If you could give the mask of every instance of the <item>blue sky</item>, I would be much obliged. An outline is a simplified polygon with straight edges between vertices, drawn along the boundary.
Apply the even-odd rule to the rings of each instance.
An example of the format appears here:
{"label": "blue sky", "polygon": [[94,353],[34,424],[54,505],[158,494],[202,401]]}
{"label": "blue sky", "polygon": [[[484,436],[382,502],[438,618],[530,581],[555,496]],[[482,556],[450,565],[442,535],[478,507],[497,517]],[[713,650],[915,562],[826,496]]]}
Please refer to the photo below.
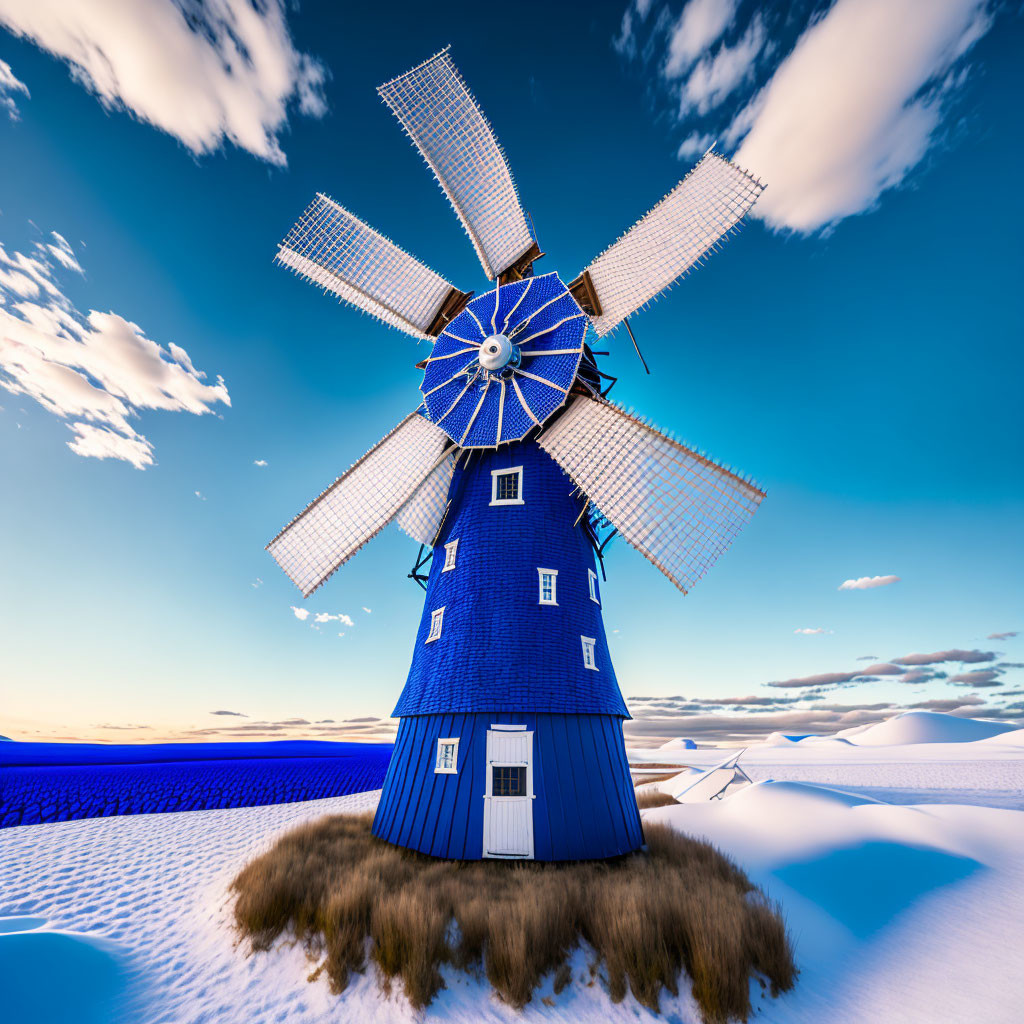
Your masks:
{"label": "blue sky", "polygon": [[[625,334],[614,336],[606,369],[620,378],[611,396],[757,479],[770,495],[737,543],[687,598],[626,545],[612,545],[603,608],[621,687],[634,712],[633,740],[691,734],[713,741],[771,731],[835,731],[917,704],[1010,718],[1022,717],[1020,653],[1023,632],[1021,344],[1022,202],[1013,171],[1022,154],[1019,12],[977,0],[771,5],[709,0],[527,7],[511,33],[506,14],[470,5],[349,10],[327,3],[253,13],[242,0],[225,0],[195,34],[170,0],[140,1],[130,25],[100,0],[78,3],[75,18],[48,1],[0,3],[0,475],[1,733],[14,737],[125,740],[245,736],[380,736],[406,676],[423,593],[405,578],[417,547],[392,526],[305,604],[262,549],[282,525],[417,404],[421,345],[321,295],[271,263],[275,245],[317,189],[326,191],[465,290],[488,287],[458,222],[374,88],[447,44],[499,135],[547,256],[537,268],[572,276],[673,186],[712,139],[768,183],[756,218],[701,270],[634,321],[652,376],[645,377]],[[889,585],[839,590],[844,580],[897,575]],[[868,655],[887,668],[861,682]]]}

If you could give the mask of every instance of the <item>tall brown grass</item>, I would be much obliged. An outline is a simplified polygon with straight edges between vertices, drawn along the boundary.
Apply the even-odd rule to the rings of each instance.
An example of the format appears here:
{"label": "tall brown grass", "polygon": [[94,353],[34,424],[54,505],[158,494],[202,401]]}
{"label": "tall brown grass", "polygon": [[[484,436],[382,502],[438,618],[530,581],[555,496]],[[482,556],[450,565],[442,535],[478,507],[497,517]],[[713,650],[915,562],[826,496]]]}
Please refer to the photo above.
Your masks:
{"label": "tall brown grass", "polygon": [[644,1005],[658,1012],[662,989],[677,995],[681,973],[690,975],[694,997],[707,1024],[748,1019],[750,977],[765,978],[773,995],[792,988],[796,975],[790,943],[779,912],[734,863],[710,846],[660,825],[646,824],[647,851],[609,861],[552,864],[493,861],[464,862],[435,860],[382,842],[370,834],[371,816],[333,816],[287,833],[272,849],[246,866],[233,882],[235,923],[254,951],[268,950],[281,934],[293,932],[325,969],[334,992],[344,991],[352,973],[366,970],[367,950],[385,986],[399,979],[412,1006],[423,1009],[443,986],[442,964],[469,971],[483,970],[501,1000],[522,1008],[545,977],[552,974],[556,994],[572,982],[570,955],[583,939],[594,949],[612,1001],[621,1001],[629,991]]}
{"label": "tall brown grass", "polygon": [[638,808],[642,810],[657,807],[673,805],[678,803],[673,797],[654,788],[642,787],[636,791],[636,799]]}

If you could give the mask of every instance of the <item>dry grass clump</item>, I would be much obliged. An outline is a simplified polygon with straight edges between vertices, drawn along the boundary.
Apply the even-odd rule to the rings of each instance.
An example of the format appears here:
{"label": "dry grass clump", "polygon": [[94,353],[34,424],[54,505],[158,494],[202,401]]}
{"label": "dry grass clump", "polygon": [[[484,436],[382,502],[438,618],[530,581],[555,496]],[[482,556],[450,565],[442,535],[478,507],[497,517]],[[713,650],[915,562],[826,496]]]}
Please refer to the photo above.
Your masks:
{"label": "dry grass clump", "polygon": [[644,787],[637,790],[636,795],[637,807],[642,810],[652,808],[677,804],[677,802],[673,797],[654,788],[648,788]]}
{"label": "dry grass clump", "polygon": [[440,966],[483,972],[500,998],[516,1008],[524,1007],[543,978],[552,972],[556,995],[573,980],[569,956],[582,940],[590,944],[604,968],[609,995],[618,1003],[630,990],[641,1003],[657,1012],[663,987],[675,996],[683,970],[693,979],[693,993],[707,1024],[748,1019],[750,976],[763,976],[774,995],[793,986],[796,974],[790,943],[778,911],[735,864],[710,846],[660,825],[646,825],[647,851],[609,861],[565,863],[436,860],[380,841],[370,834],[371,815],[330,817],[287,833],[270,851],[250,863],[233,881],[236,925],[255,951],[267,950],[281,934],[292,931],[326,970],[333,991],[344,991],[352,971],[364,972],[368,954],[386,986],[398,978],[412,1006],[423,1009],[444,985]]}
{"label": "dry grass clump", "polygon": [[676,777],[680,772],[672,772],[660,773],[651,775],[647,774],[633,777],[633,782],[634,788],[640,787],[646,784],[660,782]]}

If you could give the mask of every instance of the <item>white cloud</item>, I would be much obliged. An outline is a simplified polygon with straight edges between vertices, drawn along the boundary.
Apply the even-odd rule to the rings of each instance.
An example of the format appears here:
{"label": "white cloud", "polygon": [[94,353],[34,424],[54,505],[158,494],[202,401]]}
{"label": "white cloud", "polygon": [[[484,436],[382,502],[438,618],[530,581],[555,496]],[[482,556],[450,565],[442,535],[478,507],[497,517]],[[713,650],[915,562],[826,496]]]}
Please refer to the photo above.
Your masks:
{"label": "white cloud", "polygon": [[705,153],[715,141],[715,137],[710,133],[702,133],[694,131],[683,140],[678,149],[677,153],[678,159],[684,159]]}
{"label": "white cloud", "polygon": [[259,588],[263,583],[262,578],[257,577],[255,581],[249,585],[255,589]]}
{"label": "white cloud", "polygon": [[343,613],[333,614],[322,612],[314,615],[314,623],[321,624],[331,621],[337,621],[341,624],[350,627],[354,626],[354,620],[348,615]]}
{"label": "white cloud", "polygon": [[256,459],[253,464],[258,467],[266,467],[269,463],[263,459]]}
{"label": "white cloud", "polygon": [[195,490],[194,495],[201,501],[206,501],[207,499],[199,490]]}
{"label": "white cloud", "polygon": [[67,443],[72,451],[81,456],[101,459],[112,458],[128,462],[140,470],[153,463],[153,447],[144,437],[138,436],[127,437],[108,428],[80,422],[68,425],[75,435],[75,439]]}
{"label": "white cloud", "polygon": [[740,0],[689,0],[670,32],[667,56],[663,68],[665,78],[680,78],[705,50],[715,42],[731,24],[735,16]]}
{"label": "white cloud", "polygon": [[70,245],[60,234],[52,233],[53,242],[36,244],[34,257],[17,251],[8,252],[0,242],[0,386],[12,394],[30,396],[52,414],[76,421],[69,425],[76,437],[67,444],[75,453],[86,457],[123,459],[140,469],[153,463],[153,448],[131,423],[143,408],[206,414],[216,402],[231,405],[226,385],[220,377],[214,386],[202,383],[203,374],[192,367],[186,352],[174,345],[189,367],[169,357],[169,351],[145,336],[139,326],[112,312],[80,314],[57,284],[55,262],[63,269],[83,272]]}
{"label": "white cloud", "polygon": [[900,184],[934,143],[947,99],[963,84],[965,75],[949,73],[952,67],[989,28],[993,21],[984,0],[837,0],[827,14],[808,28],[764,88],[739,115],[725,138],[732,142],[747,133],[735,159],[769,185],[753,212],[774,228],[811,232],[871,208],[883,192]]}
{"label": "white cloud", "polygon": [[641,22],[645,20],[652,4],[653,0],[631,0],[624,12],[621,23],[619,35],[612,40],[613,46],[616,51],[630,58],[636,56],[635,18]]}
{"label": "white cloud", "polygon": [[294,49],[282,0],[211,0],[186,4],[178,0],[5,0],[0,7],[0,22],[13,33],[27,38],[68,64],[73,78],[96,94],[105,107],[123,110],[173,136],[196,154],[208,153],[229,142],[273,164],[287,163],[278,138],[286,126],[290,108],[296,106],[302,114],[318,117],[327,112],[322,90],[327,71],[318,60]]}
{"label": "white cloud", "polygon": [[[84,276],[84,271],[77,259],[72,248],[66,239],[56,231],[51,231],[51,238],[55,241],[45,244],[45,252],[55,259],[66,269],[72,270]],[[183,352],[173,342],[169,347],[173,356],[176,350]],[[191,364],[187,367],[191,370]]]}
{"label": "white cloud", "polygon": [[833,631],[818,627],[816,628],[799,628],[794,630],[794,634],[810,636],[811,635],[818,635],[831,634]]}
{"label": "white cloud", "polygon": [[876,588],[890,585],[900,581],[900,577],[893,575],[885,575],[883,576],[863,577],[855,579],[850,579],[845,581],[839,586],[838,590],[860,590]]}
{"label": "white cloud", "polygon": [[694,110],[702,116],[721,104],[733,91],[752,76],[757,59],[763,48],[766,40],[764,19],[758,14],[754,18],[741,39],[732,47],[723,45],[714,57],[706,56],[697,63],[683,87],[680,96],[680,117]]}
{"label": "white cloud", "polygon": [[367,614],[371,614],[373,612],[370,608],[363,606],[362,611]]}
{"label": "white cloud", "polygon": [[310,615],[310,611],[305,608],[300,608],[295,606],[291,606],[291,609],[298,620],[302,621],[306,621]]}
{"label": "white cloud", "polygon": [[23,94],[27,97],[31,97],[26,85],[15,76],[9,64],[0,59],[0,110],[5,111],[12,122],[19,120],[20,115],[14,94]]}

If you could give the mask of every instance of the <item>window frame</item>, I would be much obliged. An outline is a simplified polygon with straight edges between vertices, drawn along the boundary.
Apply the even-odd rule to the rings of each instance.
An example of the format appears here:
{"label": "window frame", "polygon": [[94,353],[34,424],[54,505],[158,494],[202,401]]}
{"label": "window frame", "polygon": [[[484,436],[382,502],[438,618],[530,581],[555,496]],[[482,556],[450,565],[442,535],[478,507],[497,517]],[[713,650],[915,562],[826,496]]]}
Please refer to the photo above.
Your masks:
{"label": "window frame", "polygon": [[[491,772],[490,786],[492,798],[503,799],[523,799],[529,796],[528,766],[524,764],[509,765],[492,763],[489,767]],[[512,782],[513,772],[516,777],[518,792],[512,793],[496,792],[495,782],[500,778],[504,782]]]}
{"label": "window frame", "polygon": [[[494,506],[521,505],[525,504],[523,496],[523,466],[515,466],[491,470],[492,479],[491,498],[489,505]],[[513,474],[517,474],[517,498],[498,498],[498,483],[499,477]]]}
{"label": "window frame", "polygon": [[[557,584],[558,570],[538,567],[538,583],[539,587],[538,600],[539,605],[557,606]],[[551,578],[551,599],[547,600],[544,596],[544,576],[548,574]]]}
{"label": "window frame", "polygon": [[[432,610],[430,628],[425,643],[430,643],[440,639],[443,629],[443,622],[445,606]],[[437,624],[437,630],[435,635],[434,627],[435,621]]]}
{"label": "window frame", "polygon": [[596,573],[593,569],[588,568],[588,586],[590,599],[596,604],[601,605],[598,588],[598,577]]}
{"label": "window frame", "polygon": [[591,638],[581,635],[581,642],[583,654],[584,667],[590,670],[599,671],[596,660],[596,638]]}
{"label": "window frame", "polygon": [[442,572],[446,572],[453,571],[456,567],[456,558],[459,541],[458,537],[444,545],[445,551],[445,560],[443,565]]}
{"label": "window frame", "polygon": [[[438,738],[435,760],[435,774],[458,774],[458,757],[459,737],[447,737],[445,738]],[[445,767],[442,764],[442,751],[444,747],[449,745],[452,746],[452,767]]]}

